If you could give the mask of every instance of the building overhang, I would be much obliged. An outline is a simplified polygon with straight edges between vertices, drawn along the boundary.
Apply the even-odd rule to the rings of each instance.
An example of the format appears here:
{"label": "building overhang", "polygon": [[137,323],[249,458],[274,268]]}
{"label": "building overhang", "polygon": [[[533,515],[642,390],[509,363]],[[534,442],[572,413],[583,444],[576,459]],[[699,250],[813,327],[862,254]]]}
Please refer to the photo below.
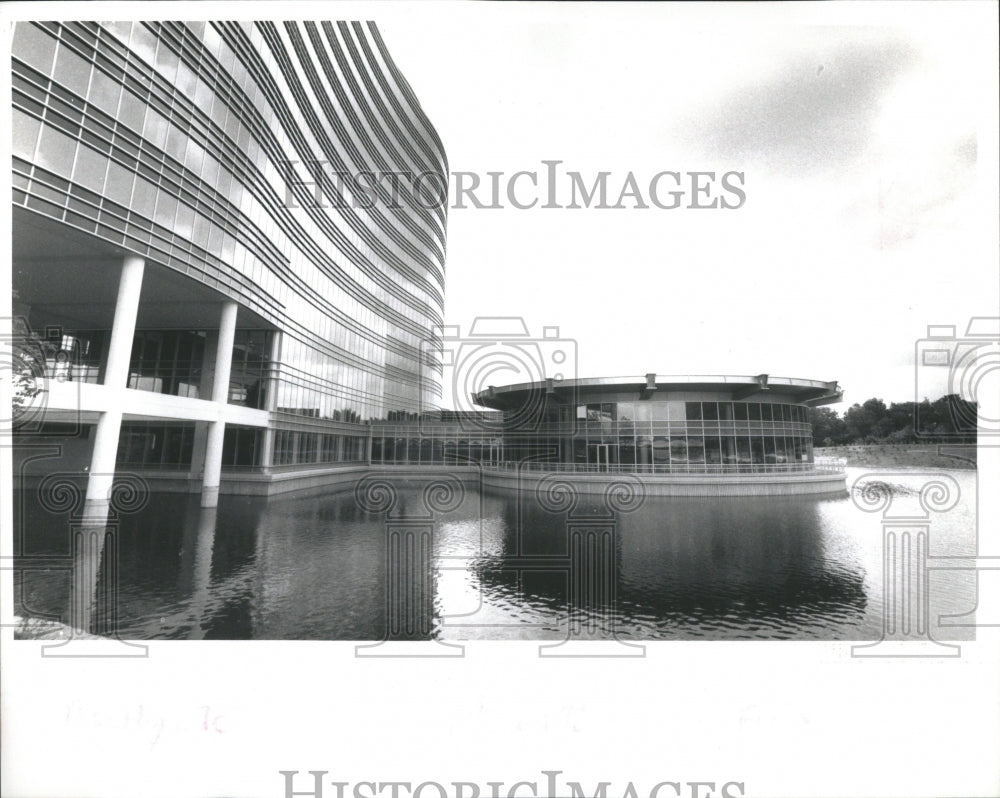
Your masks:
{"label": "building overhang", "polygon": [[536,403],[541,395],[556,403],[572,404],[600,401],[602,396],[633,394],[636,401],[649,400],[680,392],[711,392],[727,394],[731,401],[752,401],[756,397],[770,402],[769,396],[778,395],[793,403],[814,406],[837,403],[842,400],[843,392],[836,381],[821,381],[796,378],[776,377],[765,374],[751,375],[681,375],[661,376],[651,373],[642,376],[628,377],[587,378],[557,381],[550,380],[501,386],[493,386],[472,395],[473,401],[480,406],[501,410],[520,408]]}

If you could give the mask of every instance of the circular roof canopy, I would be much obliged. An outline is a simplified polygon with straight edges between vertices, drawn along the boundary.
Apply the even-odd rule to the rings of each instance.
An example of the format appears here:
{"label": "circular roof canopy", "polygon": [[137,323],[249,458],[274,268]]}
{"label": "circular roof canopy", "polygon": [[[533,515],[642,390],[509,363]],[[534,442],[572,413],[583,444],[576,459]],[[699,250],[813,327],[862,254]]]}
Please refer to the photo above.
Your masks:
{"label": "circular roof canopy", "polygon": [[649,399],[660,393],[683,391],[704,391],[727,392],[733,401],[747,401],[773,393],[789,396],[797,403],[815,406],[840,402],[843,394],[836,381],[828,382],[796,378],[774,377],[766,374],[750,375],[679,375],[661,376],[652,373],[642,376],[628,377],[583,378],[567,380],[548,379],[543,381],[491,387],[472,395],[473,401],[479,405],[501,410],[523,407],[541,394],[547,395],[558,402],[572,403],[579,399],[597,399],[603,394],[634,392],[639,399]]}

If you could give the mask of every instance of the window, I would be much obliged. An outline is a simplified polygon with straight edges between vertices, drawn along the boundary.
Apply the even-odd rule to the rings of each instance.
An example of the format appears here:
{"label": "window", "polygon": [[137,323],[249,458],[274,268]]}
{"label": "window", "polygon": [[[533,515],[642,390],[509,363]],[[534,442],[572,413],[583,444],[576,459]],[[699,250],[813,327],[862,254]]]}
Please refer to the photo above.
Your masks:
{"label": "window", "polygon": [[263,431],[259,429],[227,425],[225,431],[223,447],[223,467],[243,467],[256,466],[260,464],[260,448],[262,440]]}
{"label": "window", "polygon": [[295,433],[285,430],[279,430],[275,432],[274,439],[273,463],[276,465],[286,465],[295,462],[294,458],[295,454]]}
{"label": "window", "polygon": [[[44,168],[63,176],[68,176],[73,172],[77,147],[76,141],[51,127],[44,125],[41,128],[41,138],[36,159],[36,163]],[[107,164],[107,160],[103,158],[105,169]],[[103,172],[100,179],[103,186]]]}
{"label": "window", "polygon": [[120,435],[117,458],[118,465],[144,466],[154,468],[190,468],[192,457],[194,430],[194,425],[190,423],[167,423],[123,422]]}
{"label": "window", "polygon": [[317,435],[312,433],[300,433],[298,462],[301,463],[315,463],[317,460]]}
{"label": "window", "polygon": [[36,26],[27,22],[19,22],[16,26],[16,32],[12,41],[12,54],[34,67],[47,76],[51,68],[56,47],[56,41],[49,35]]}
{"label": "window", "polygon": [[67,48],[66,44],[60,44],[57,55],[53,75],[54,80],[82,97],[86,97],[90,79],[91,64],[85,61]]}
{"label": "window", "polygon": [[19,110],[13,108],[12,116],[13,154],[27,160],[33,160],[35,147],[41,124]]}

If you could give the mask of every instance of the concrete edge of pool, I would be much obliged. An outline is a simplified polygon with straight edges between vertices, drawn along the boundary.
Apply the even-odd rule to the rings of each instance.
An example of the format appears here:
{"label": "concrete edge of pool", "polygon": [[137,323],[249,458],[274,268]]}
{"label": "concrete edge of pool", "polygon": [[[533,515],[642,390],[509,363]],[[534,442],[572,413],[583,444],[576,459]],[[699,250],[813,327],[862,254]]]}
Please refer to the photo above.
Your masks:
{"label": "concrete edge of pool", "polygon": [[[454,477],[464,482],[477,481],[485,487],[512,490],[536,491],[545,480],[569,484],[581,494],[602,494],[615,482],[640,483],[646,496],[677,497],[730,497],[808,495],[847,495],[846,473],[839,471],[715,475],[703,474],[665,474],[589,473],[499,470],[474,466],[420,467],[381,465],[292,471],[263,474],[231,474],[223,476],[220,493],[224,495],[270,497],[324,489],[347,490],[363,478],[381,475],[393,478],[426,480],[446,476]],[[199,493],[202,483],[185,473],[138,470],[133,472],[145,480],[151,493]],[[40,477],[25,475],[18,479],[16,487],[31,488],[39,484]]]}

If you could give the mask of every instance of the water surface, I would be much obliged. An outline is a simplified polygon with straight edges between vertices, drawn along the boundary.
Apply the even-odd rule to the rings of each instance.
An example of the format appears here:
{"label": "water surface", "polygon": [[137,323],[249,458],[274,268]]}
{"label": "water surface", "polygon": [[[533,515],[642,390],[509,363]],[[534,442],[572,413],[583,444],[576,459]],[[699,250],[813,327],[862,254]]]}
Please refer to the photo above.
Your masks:
{"label": "water surface", "polygon": [[[354,491],[263,499],[223,496],[216,511],[199,509],[197,496],[153,495],[141,512],[123,516],[110,529],[97,579],[99,595],[117,581],[114,605],[119,633],[123,638],[379,640],[389,637],[408,639],[562,639],[572,634],[640,640],[707,639],[877,640],[882,634],[883,554],[881,514],[863,512],[851,498],[646,498],[638,507],[614,511],[599,497],[582,497],[573,508],[468,484],[448,497],[426,494],[428,479],[391,482],[391,506],[359,500]],[[72,577],[71,517],[50,511],[28,490],[15,505],[15,529],[22,533],[15,585],[18,612],[69,622]],[[962,496],[953,510],[931,516],[930,555],[961,555],[975,552],[975,472],[955,472]],[[940,628],[938,616],[971,613],[976,603],[975,572],[932,572],[929,585],[932,634],[938,640],[971,639],[971,627]],[[891,477],[903,494],[927,478]],[[862,472],[849,468],[848,485]]]}

